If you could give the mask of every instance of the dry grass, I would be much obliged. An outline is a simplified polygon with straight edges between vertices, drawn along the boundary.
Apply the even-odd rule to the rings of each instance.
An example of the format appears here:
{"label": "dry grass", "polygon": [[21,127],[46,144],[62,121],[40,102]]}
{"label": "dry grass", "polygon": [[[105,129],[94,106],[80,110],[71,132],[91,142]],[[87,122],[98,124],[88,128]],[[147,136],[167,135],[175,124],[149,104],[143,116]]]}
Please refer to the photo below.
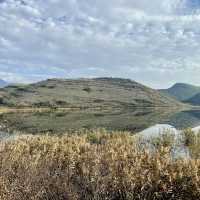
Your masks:
{"label": "dry grass", "polygon": [[94,200],[174,200],[196,200],[200,199],[200,159],[182,160],[172,160],[169,152],[170,146],[170,142],[166,145],[153,153],[150,153],[138,144],[138,140],[136,136],[132,136],[128,133],[118,133],[106,134],[104,130],[102,133],[98,132],[80,135],[57,137],[44,136],[22,137],[12,141],[8,141],[1,144],[0,153],[0,199],[5,200]]}

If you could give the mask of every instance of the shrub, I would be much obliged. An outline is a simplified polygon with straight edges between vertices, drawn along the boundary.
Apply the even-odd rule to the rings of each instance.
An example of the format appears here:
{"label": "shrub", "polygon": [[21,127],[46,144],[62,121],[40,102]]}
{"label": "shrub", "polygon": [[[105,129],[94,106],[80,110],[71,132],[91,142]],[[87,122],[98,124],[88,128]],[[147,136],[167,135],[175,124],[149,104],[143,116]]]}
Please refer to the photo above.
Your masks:
{"label": "shrub", "polygon": [[87,87],[83,88],[83,91],[90,93],[92,90],[90,87]]}
{"label": "shrub", "polygon": [[184,145],[186,146],[190,146],[195,144],[196,137],[194,132],[190,129],[187,129],[182,132]]}

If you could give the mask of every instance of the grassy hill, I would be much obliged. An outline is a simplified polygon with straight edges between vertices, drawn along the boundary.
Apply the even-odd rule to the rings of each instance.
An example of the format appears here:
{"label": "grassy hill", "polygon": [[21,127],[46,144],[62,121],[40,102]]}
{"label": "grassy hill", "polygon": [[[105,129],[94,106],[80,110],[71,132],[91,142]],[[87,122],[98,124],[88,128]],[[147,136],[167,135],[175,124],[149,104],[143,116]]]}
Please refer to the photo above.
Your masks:
{"label": "grassy hill", "polygon": [[0,89],[0,105],[23,107],[29,106],[36,107],[59,107],[82,108],[97,108],[101,107],[110,109],[111,108],[119,108],[142,107],[150,107],[159,106],[163,107],[168,106],[177,106],[181,104],[179,102],[152,89],[135,82],[128,79],[112,78],[98,78],[94,79],[79,79],[75,80],[51,79],[28,85],[13,85]]}
{"label": "grassy hill", "polygon": [[172,86],[172,87],[168,89],[164,89],[160,90],[159,91],[164,94],[176,99],[176,100],[183,101],[187,100],[191,98],[197,94],[200,93],[200,87],[188,84],[182,83],[178,83]]}

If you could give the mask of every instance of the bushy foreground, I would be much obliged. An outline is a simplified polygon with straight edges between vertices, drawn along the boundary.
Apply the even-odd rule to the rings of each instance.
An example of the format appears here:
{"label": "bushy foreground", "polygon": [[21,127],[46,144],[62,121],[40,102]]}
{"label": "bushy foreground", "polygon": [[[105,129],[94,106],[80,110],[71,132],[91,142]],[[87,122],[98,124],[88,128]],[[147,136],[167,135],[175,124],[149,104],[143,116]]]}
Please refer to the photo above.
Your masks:
{"label": "bushy foreground", "polygon": [[180,160],[173,160],[170,155],[169,150],[169,144],[165,145],[152,152],[148,152],[145,148],[138,144],[137,137],[126,133],[115,133],[109,134],[96,132],[96,133],[72,136],[53,137],[47,136],[22,137],[15,140],[2,143],[0,149],[0,199],[5,200],[94,200],[162,200],[174,199],[179,200],[189,200],[200,199],[200,159]]}

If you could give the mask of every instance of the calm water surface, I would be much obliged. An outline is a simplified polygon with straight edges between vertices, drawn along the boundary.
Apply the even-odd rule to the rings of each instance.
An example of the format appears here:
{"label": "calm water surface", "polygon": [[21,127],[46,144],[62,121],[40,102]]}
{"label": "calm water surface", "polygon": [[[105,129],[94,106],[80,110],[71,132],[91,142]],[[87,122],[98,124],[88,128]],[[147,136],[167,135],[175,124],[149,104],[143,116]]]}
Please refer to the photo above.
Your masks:
{"label": "calm water surface", "polygon": [[[8,132],[12,134],[17,132],[21,132],[33,134],[41,134],[45,133],[54,134],[60,134],[64,133],[68,131],[74,131],[82,129],[94,129],[103,127],[109,130],[129,131],[133,133],[137,133],[141,132],[147,136],[159,134],[161,132],[165,129],[169,129],[176,133],[180,130],[187,128],[191,128],[195,131],[200,131],[200,110],[196,110],[178,111],[166,109],[136,109],[134,110],[121,112],[117,111],[109,112],[99,112],[95,111],[91,112],[86,111],[78,112],[66,112],[58,111],[43,113],[12,113],[4,114],[0,115],[0,130],[3,132]],[[3,137],[1,132],[0,139]]]}

